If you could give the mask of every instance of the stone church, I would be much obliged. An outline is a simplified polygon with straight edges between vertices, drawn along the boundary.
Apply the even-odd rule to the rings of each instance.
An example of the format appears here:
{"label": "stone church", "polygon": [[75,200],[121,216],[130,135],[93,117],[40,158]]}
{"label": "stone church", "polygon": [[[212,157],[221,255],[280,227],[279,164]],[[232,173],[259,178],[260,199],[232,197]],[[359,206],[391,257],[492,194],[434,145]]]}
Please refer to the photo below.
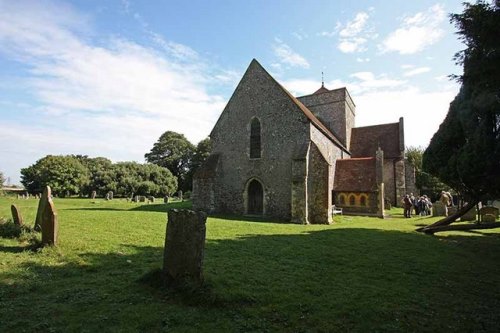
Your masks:
{"label": "stone church", "polygon": [[211,154],[194,176],[192,197],[194,209],[215,213],[264,216],[304,224],[321,224],[330,223],[332,219],[332,204],[342,208],[344,214],[376,216],[384,217],[384,204],[397,205],[401,197],[408,191],[413,190],[414,178],[413,169],[405,161],[403,118],[395,123],[364,127],[355,127],[355,105],[346,88],[329,90],[323,86],[312,94],[295,98],[283,87],[254,59],[249,66],[210,134],[213,146]]}

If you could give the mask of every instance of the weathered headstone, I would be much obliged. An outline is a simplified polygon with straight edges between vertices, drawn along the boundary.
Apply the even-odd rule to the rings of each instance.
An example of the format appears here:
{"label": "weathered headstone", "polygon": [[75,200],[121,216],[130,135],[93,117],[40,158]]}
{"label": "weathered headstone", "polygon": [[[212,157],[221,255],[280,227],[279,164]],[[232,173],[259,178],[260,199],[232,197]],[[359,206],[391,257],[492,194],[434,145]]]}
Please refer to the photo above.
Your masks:
{"label": "weathered headstone", "polygon": [[139,202],[146,202],[147,198],[144,196],[139,196],[139,199],[138,197]]}
{"label": "weathered headstone", "polygon": [[97,194],[95,190],[91,192],[91,198],[92,200],[95,199]]}
{"label": "weathered headstone", "polygon": [[476,207],[472,207],[469,211],[467,211],[464,215],[460,217],[460,221],[475,221],[476,219],[477,214]]}
{"label": "weathered headstone", "polygon": [[183,192],[184,191],[180,190],[178,192],[178,197],[180,201],[183,201]]}
{"label": "weathered headstone", "polygon": [[57,214],[52,199],[50,186],[46,186],[39,203],[35,225],[35,229],[42,231],[42,245],[57,245],[58,237],[58,227]]}
{"label": "weathered headstone", "polygon": [[432,206],[432,216],[447,216],[447,208],[442,202],[438,201],[436,201]]}
{"label": "weathered headstone", "polygon": [[23,220],[20,211],[16,205],[11,205],[11,211],[14,224],[21,226],[23,225]]}
{"label": "weathered headstone", "polygon": [[164,199],[164,203],[167,204],[168,204],[169,200],[169,196],[165,196]]}
{"label": "weathered headstone", "polygon": [[203,274],[202,270],[206,232],[206,213],[200,211],[196,212],[191,210],[179,210],[173,209],[168,212],[168,219],[165,242],[163,272],[165,281],[169,284],[173,285],[187,281],[201,284],[203,281]]}
{"label": "weathered headstone", "polygon": [[137,194],[133,199],[132,201],[137,203],[138,201],[139,203],[139,197]]}
{"label": "weathered headstone", "polygon": [[155,201],[155,197],[153,196],[148,196],[148,198],[149,202],[154,203]]}
{"label": "weathered headstone", "polygon": [[110,191],[108,192],[109,196],[109,200],[113,200],[114,196],[114,195],[113,191]]}
{"label": "weathered headstone", "polygon": [[450,206],[452,207],[448,207],[448,216],[455,214],[458,211],[457,206]]}
{"label": "weathered headstone", "polygon": [[499,217],[499,209],[495,207],[489,206],[485,206],[480,209],[479,213],[481,218],[481,222],[495,222]]}

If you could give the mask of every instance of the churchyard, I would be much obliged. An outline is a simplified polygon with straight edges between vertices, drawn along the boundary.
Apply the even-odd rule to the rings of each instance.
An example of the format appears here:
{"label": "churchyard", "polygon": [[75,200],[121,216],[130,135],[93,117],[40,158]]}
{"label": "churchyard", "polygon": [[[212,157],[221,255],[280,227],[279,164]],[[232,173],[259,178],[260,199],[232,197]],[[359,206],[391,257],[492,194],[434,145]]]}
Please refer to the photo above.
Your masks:
{"label": "churchyard", "polygon": [[[26,238],[16,239],[0,238],[0,332],[92,332],[101,331],[132,332],[256,332],[279,331],[287,332],[406,331],[458,331],[497,332],[500,319],[500,233],[497,229],[441,233],[431,236],[415,232],[417,226],[434,222],[438,217],[403,218],[403,209],[393,208],[388,219],[336,215],[334,225],[299,225],[229,216],[208,218],[203,270],[206,284],[200,289],[188,286],[179,291],[159,288],[157,273],[162,266],[168,208],[190,208],[190,202],[133,203],[120,199],[54,199],[59,223],[59,246],[30,251]],[[33,225],[39,200],[0,197],[0,217],[10,218],[12,202],[20,209],[25,224]]]}

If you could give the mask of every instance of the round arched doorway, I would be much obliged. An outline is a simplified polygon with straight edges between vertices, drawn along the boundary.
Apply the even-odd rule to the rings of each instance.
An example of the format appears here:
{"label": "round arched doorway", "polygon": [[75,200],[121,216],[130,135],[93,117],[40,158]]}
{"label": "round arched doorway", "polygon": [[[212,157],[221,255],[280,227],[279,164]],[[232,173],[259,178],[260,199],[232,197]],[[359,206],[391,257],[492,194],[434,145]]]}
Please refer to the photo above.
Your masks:
{"label": "round arched doorway", "polygon": [[264,206],[263,201],[264,197],[263,192],[263,187],[261,183],[257,180],[253,178],[248,185],[247,190],[247,214],[254,215],[263,215],[263,210]]}

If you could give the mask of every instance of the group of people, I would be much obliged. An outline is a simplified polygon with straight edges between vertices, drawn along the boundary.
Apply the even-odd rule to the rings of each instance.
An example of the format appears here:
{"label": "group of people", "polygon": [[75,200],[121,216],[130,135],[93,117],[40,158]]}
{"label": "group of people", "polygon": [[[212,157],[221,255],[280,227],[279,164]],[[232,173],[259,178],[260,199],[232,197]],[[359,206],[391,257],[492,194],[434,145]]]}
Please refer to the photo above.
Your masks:
{"label": "group of people", "polygon": [[431,210],[432,206],[431,200],[425,195],[419,197],[415,197],[412,192],[409,195],[407,194],[403,197],[402,202],[404,210],[404,216],[409,219],[412,215],[413,210],[415,215],[426,216],[431,214]]}

